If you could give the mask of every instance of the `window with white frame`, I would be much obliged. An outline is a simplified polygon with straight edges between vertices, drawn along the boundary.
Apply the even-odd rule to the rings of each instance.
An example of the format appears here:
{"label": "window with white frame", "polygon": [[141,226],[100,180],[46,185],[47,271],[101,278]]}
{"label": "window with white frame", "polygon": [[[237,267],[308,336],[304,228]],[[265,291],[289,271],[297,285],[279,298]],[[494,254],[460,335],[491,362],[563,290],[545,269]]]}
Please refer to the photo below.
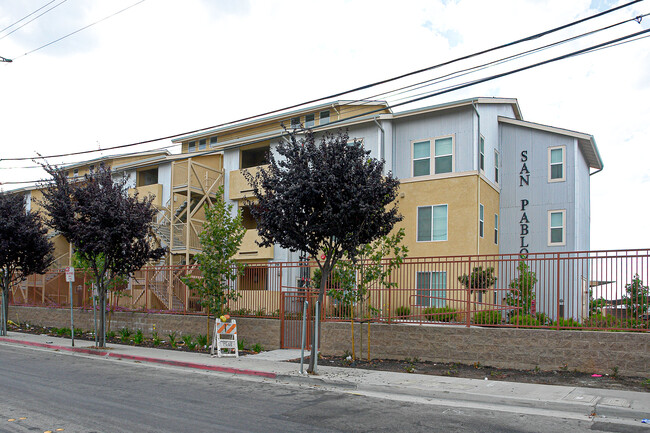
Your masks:
{"label": "window with white frame", "polygon": [[196,149],[196,142],[194,141],[190,141],[188,144],[188,152],[194,152]]}
{"label": "window with white frame", "polygon": [[330,114],[328,110],[326,111],[321,111],[319,115],[319,124],[321,125],[329,123]]}
{"label": "window with white frame", "polygon": [[290,119],[290,127],[293,128],[299,128],[300,126],[300,117],[294,117]]}
{"label": "window with white frame", "polygon": [[217,145],[218,140],[217,136],[213,136],[211,137],[210,138],[210,147],[213,147]]}
{"label": "window with white frame", "polygon": [[447,241],[448,206],[446,205],[426,206],[418,207],[417,214],[417,241],[420,242],[443,241]]}
{"label": "window with white frame", "polygon": [[494,179],[495,183],[499,184],[499,153],[496,149],[494,152]]}
{"label": "window with white frame", "polygon": [[454,156],[454,141],[452,136],[412,142],[412,177],[424,176],[435,174],[449,173],[453,172]]}
{"label": "window with white frame", "polygon": [[565,146],[559,146],[557,147],[552,147],[548,148],[548,158],[549,162],[548,169],[548,182],[557,182],[565,180],[565,164],[566,150]]}
{"label": "window with white frame", "polygon": [[315,124],[315,115],[313,114],[307,114],[305,117],[305,127],[308,128],[312,128]]}
{"label": "window with white frame", "polygon": [[198,150],[205,150],[207,146],[207,139],[200,139],[198,142]]}
{"label": "window with white frame", "polygon": [[499,228],[498,214],[495,214],[494,223],[494,243],[497,244],[498,244],[498,226]]}
{"label": "window with white frame", "polygon": [[416,294],[415,305],[423,307],[442,307],[446,306],[446,272],[442,271],[440,272],[417,272],[416,277]]}
{"label": "window with white frame", "polygon": [[478,161],[479,167],[481,171],[485,171],[485,139],[481,134],[481,138],[478,145],[479,146],[478,153]]}
{"label": "window with white frame", "polygon": [[484,236],[484,206],[481,204],[479,204],[479,234],[482,239]]}
{"label": "window with white frame", "polygon": [[552,210],[548,212],[548,246],[560,246],[566,244],[566,210]]}

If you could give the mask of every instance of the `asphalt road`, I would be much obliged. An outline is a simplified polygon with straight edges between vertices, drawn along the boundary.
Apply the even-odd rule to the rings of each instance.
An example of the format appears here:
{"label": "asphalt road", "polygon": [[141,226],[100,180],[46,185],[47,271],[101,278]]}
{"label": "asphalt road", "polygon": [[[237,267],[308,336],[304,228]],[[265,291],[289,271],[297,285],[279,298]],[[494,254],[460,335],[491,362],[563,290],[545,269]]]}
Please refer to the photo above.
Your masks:
{"label": "asphalt road", "polygon": [[650,431],[641,426],[622,425],[549,416],[528,415],[488,410],[446,407],[355,395],[350,393],[327,392],[312,388],[239,379],[210,373],[115,360],[92,359],[44,350],[0,345],[0,432],[336,432],[559,432],[608,431],[619,432]]}

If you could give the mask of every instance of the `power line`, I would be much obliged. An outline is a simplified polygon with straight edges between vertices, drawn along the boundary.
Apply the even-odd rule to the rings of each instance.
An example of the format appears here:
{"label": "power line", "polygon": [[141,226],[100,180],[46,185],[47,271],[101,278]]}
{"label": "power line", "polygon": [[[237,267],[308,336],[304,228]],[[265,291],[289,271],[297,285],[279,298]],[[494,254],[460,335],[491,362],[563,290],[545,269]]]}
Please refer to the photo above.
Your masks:
{"label": "power line", "polygon": [[0,29],[0,33],[1,33],[17,24],[40,10],[44,8],[50,4],[55,2],[57,0],[52,0],[47,3],[34,11],[31,13],[18,20],[1,30]]}
{"label": "power line", "polygon": [[51,8],[47,10],[20,26],[8,33],[0,37],[0,41],[1,40],[12,34],[18,30],[24,27],[35,20],[59,6],[67,1],[68,0],[62,0],[61,2],[55,5]]}
{"label": "power line", "polygon": [[112,14],[92,23],[70,33],[46,44],[25,53],[15,58],[14,60],[20,58],[56,43],[66,38],[82,31],[115,16],[141,3],[146,0],[141,0],[127,7]]}
{"label": "power line", "polygon": [[[452,86],[436,91],[430,92],[429,94],[378,109],[331,122],[325,125],[318,125],[311,129],[317,130],[330,127],[335,124],[349,121],[354,119],[401,106],[462,89],[517,73],[562,60],[581,55],[598,51],[605,48],[610,48],[626,42],[637,41],[649,36],[640,36],[650,33],[650,29],[646,29],[638,32],[633,33],[566,54],[532,64],[497,74]],[[33,180],[29,181],[0,182],[0,185],[10,185],[35,183],[42,180]],[[266,140],[280,138],[283,134],[277,136],[263,139]]]}
{"label": "power line", "polygon": [[[167,140],[186,135],[193,134],[254,119],[334,98],[350,93],[366,89],[445,66],[464,60],[525,42],[537,39],[547,35],[605,15],[640,2],[644,0],[634,0],[627,3],[569,23],[530,36],[457,58],[425,68],[414,71],[394,77],[315,99],[254,115],[223,123],[180,133],[137,142],[105,148],[104,150],[122,149],[163,140]],[[0,161],[14,161],[53,158],[94,153],[100,150],[90,150],[53,155],[34,157],[8,158],[0,159]],[[23,56],[46,46],[44,46],[24,54]],[[142,0],[129,8],[144,1]]]}

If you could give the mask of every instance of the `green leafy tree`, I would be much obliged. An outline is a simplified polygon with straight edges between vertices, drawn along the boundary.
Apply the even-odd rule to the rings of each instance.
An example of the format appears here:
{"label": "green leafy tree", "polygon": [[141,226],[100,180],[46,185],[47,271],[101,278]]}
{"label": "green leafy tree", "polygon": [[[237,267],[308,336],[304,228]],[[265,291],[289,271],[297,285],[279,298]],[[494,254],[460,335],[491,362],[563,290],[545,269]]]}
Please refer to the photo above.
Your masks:
{"label": "green leafy tree", "polygon": [[88,264],[95,278],[101,314],[99,318],[98,345],[103,348],[106,344],[106,301],[109,288],[106,283],[119,276],[129,277],[147,263],[160,259],[165,253],[166,249],[155,247],[159,243],[151,229],[156,211],[152,204],[153,197],[140,198],[137,194],[130,196],[127,188],[128,177],[123,175],[114,179],[111,169],[103,165],[80,180],[71,180],[58,168],[47,165],[43,167],[53,179],[43,184],[43,198],[42,205],[48,215],[47,224],[62,234],[78,253],[80,258]]}
{"label": "green leafy tree", "polygon": [[8,295],[12,286],[26,279],[29,275],[37,273],[41,274],[45,272],[52,260],[53,245],[46,237],[47,232],[38,213],[27,212],[25,206],[25,197],[21,194],[0,192],[0,278],[2,294],[2,308],[0,312],[0,335],[6,335],[7,330],[6,326],[8,318]]}
{"label": "green leafy tree", "polygon": [[470,275],[465,274],[459,277],[458,280],[464,287],[472,292],[477,291],[484,292],[498,280],[494,275],[494,267],[489,267],[484,270],[481,265],[478,267],[474,267]]}
{"label": "green leafy tree", "polygon": [[220,314],[228,300],[232,300],[237,298],[236,290],[231,290],[229,282],[235,280],[243,271],[243,265],[234,259],[239,248],[246,230],[243,226],[241,212],[237,212],[236,216],[232,216],[233,206],[226,203],[223,197],[223,187],[220,187],[217,193],[217,198],[210,206],[205,206],[206,219],[203,230],[199,235],[202,252],[194,256],[200,271],[200,276],[185,276],[183,280],[189,288],[198,294],[200,298],[200,304],[207,310],[209,322],[210,314]]}
{"label": "green leafy tree", "polygon": [[[368,312],[370,316],[379,311],[369,304],[369,289],[374,285],[385,289],[396,287],[397,283],[391,280],[391,276],[394,270],[399,268],[408,254],[408,248],[401,244],[406,233],[401,227],[397,232],[391,235],[385,235],[371,243],[362,245],[357,250],[354,258],[340,261],[336,264],[334,276],[335,287],[329,289],[328,295],[347,307],[350,314],[352,350],[352,358],[356,359],[354,336],[354,322],[353,313],[355,304],[360,303],[360,311],[365,311],[364,304],[368,303]],[[368,327],[368,345],[370,334],[370,321]]]}
{"label": "green leafy tree", "polygon": [[638,320],[643,318],[642,316],[648,313],[650,305],[650,293],[647,285],[644,285],[643,281],[636,273],[632,280],[632,282],[625,285],[626,293],[622,300],[626,308],[628,319]]}
{"label": "green leafy tree", "polygon": [[[520,261],[517,267],[519,274],[515,279],[511,281],[509,287],[510,289],[506,296],[506,304],[520,309],[519,315],[522,316],[531,314],[532,303],[535,298],[535,294],[534,287],[537,281],[536,273],[531,271],[529,267],[524,261]],[[512,311],[509,316],[515,314]]]}
{"label": "green leafy tree", "polygon": [[[326,289],[326,283],[337,262],[345,255],[350,259],[355,258],[359,247],[390,233],[395,223],[401,220],[395,200],[400,182],[390,174],[384,175],[384,162],[370,157],[360,141],[349,143],[348,133],[341,132],[336,135],[325,133],[318,144],[312,131],[308,130],[300,137],[295,133],[289,133],[288,138],[280,142],[273,152],[269,156],[269,166],[253,175],[249,173],[245,174],[247,181],[251,184],[257,203],[251,206],[251,212],[257,221],[258,231],[262,239],[261,246],[277,245],[292,251],[304,251],[315,260],[323,276],[319,290],[318,301],[322,305]],[[317,348],[312,346],[308,371],[313,372]],[[317,322],[312,329],[312,342],[318,327]]]}

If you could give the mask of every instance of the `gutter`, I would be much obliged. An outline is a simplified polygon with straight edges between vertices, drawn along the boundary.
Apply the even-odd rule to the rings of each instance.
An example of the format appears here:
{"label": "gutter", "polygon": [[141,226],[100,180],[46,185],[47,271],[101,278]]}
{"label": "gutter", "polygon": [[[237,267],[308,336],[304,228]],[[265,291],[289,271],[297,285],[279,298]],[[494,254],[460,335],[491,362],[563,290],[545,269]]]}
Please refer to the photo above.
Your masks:
{"label": "gutter", "polygon": [[[477,156],[476,164],[477,162],[477,207],[476,222],[478,223],[480,219],[480,139],[481,141],[480,116],[476,104],[476,100],[472,101],[472,107],[473,107],[478,119],[477,124],[477,154],[474,155]],[[480,236],[479,229],[478,225],[476,227],[477,231],[477,245],[476,254],[479,255],[480,253]]]}

